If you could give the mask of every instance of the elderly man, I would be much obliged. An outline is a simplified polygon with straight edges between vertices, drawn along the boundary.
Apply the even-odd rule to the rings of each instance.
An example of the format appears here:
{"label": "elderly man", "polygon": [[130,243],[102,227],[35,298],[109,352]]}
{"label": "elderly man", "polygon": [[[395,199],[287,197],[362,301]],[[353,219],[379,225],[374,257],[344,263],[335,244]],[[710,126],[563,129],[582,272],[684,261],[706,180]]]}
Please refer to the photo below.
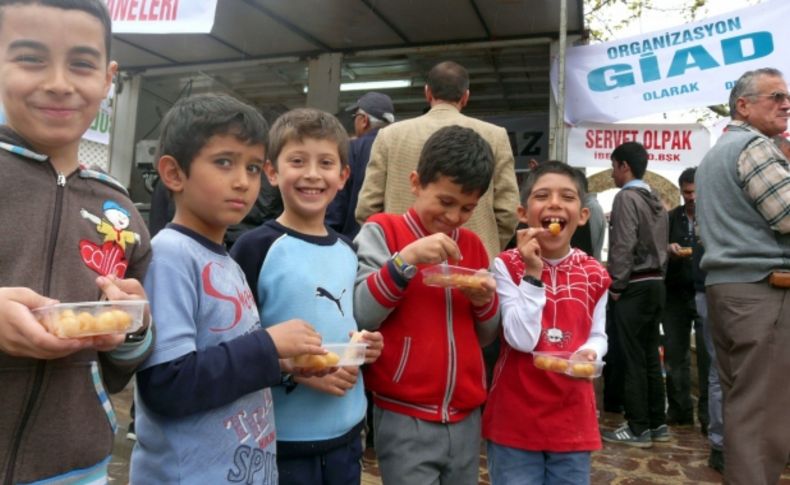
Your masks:
{"label": "elderly man", "polygon": [[358,200],[359,192],[362,186],[373,143],[380,129],[394,122],[394,107],[391,98],[385,94],[376,92],[367,92],[345,111],[353,112],[355,138],[350,142],[349,155],[350,176],[342,190],[338,192],[335,198],[326,211],[326,224],[341,233],[353,239],[359,231],[360,227],[355,218],[355,212]]}
{"label": "elderly man", "polygon": [[478,205],[466,226],[481,238],[491,259],[498,255],[512,238],[517,222],[515,208],[519,205],[518,190],[514,168],[514,160],[506,129],[463,115],[460,111],[465,107],[470,97],[468,73],[464,67],[450,60],[438,64],[430,70],[424,92],[431,109],[420,117],[396,123],[380,131],[373,145],[370,159],[356,210],[356,219],[361,224],[370,216],[379,212],[404,213],[413,201],[409,183],[409,174],[416,169],[421,149],[428,138],[442,127],[456,125],[474,129],[490,144],[494,155],[494,175],[491,186],[479,201]]}
{"label": "elderly man", "polygon": [[790,387],[786,383],[790,370],[790,280],[786,272],[790,267],[790,166],[771,138],[786,131],[789,105],[787,84],[777,69],[765,68],[744,73],[733,88],[729,100],[732,122],[703,160],[697,172],[697,215],[705,251],[700,267],[707,272],[705,284],[716,354],[724,397],[724,440],[725,484],[765,485],[777,483],[790,451]]}

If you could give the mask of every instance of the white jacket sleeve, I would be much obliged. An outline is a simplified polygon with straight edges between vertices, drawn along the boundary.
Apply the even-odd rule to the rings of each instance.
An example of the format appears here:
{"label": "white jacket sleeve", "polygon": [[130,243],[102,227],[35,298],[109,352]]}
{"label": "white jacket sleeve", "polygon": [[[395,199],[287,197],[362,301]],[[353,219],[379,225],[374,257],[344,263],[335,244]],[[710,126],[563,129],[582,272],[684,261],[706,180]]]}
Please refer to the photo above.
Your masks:
{"label": "white jacket sleeve", "polygon": [[503,261],[497,257],[494,262],[494,276],[496,281],[501,310],[503,331],[506,342],[513,348],[522,352],[531,352],[538,343],[541,333],[542,315],[546,300],[545,289],[523,281],[518,286],[514,283]]}
{"label": "white jacket sleeve", "polygon": [[608,350],[608,338],[605,330],[606,318],[606,308],[608,300],[608,292],[604,292],[595,307],[593,312],[591,329],[589,338],[578,350],[590,349],[596,352],[599,361],[605,356]]}

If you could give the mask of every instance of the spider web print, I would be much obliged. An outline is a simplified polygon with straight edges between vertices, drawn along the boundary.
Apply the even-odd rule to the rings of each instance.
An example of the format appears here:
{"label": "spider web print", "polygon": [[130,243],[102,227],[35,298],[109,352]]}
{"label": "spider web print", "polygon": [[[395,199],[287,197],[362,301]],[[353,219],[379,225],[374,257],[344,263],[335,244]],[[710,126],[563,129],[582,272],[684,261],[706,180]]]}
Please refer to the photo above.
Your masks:
{"label": "spider web print", "polygon": [[590,260],[585,254],[574,250],[573,254],[555,266],[544,260],[544,272],[548,272],[550,283],[545,284],[546,306],[544,310],[544,327],[541,333],[541,337],[545,343],[562,349],[572,340],[573,332],[569,329],[563,331],[565,321],[569,319],[579,321],[565,311],[581,312],[584,316],[582,321],[591,322],[593,309],[604,288],[604,275],[601,267],[597,264],[589,264]]}

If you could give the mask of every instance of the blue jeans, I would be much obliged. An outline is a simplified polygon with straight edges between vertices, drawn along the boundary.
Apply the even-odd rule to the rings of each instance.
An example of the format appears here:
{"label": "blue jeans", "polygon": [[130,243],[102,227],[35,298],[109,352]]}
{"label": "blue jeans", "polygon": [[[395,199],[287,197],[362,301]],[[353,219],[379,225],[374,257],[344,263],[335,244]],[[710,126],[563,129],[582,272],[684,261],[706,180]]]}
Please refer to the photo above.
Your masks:
{"label": "blue jeans", "polygon": [[[714,346],[711,333],[711,323],[708,317],[707,302],[705,292],[696,292],[695,299],[698,313],[703,322],[703,326],[705,346],[710,356],[710,365],[708,381],[708,413],[709,417],[708,438],[712,447],[718,450],[723,450],[724,433],[724,429],[722,409],[722,390],[718,372]],[[700,352],[699,347],[696,351]]]}
{"label": "blue jeans", "polygon": [[488,467],[492,485],[588,485],[590,481],[591,467],[591,452],[539,452],[522,450],[499,445],[489,441],[487,447]]}

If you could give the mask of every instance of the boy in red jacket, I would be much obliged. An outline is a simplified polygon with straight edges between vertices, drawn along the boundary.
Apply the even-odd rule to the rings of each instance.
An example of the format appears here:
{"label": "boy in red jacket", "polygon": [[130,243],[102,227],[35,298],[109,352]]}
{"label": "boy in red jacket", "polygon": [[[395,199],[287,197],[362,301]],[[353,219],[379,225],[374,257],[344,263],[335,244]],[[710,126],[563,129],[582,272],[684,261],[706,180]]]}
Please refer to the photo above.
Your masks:
{"label": "boy in red jacket", "polygon": [[360,264],[355,289],[355,316],[361,329],[378,330],[384,335],[385,345],[381,357],[364,372],[365,382],[374,395],[374,441],[383,481],[387,484],[437,483],[459,485],[478,483],[480,432],[480,408],[486,397],[484,366],[480,346],[492,341],[498,329],[499,315],[495,281],[488,276],[477,289],[448,289],[426,286],[418,269],[448,260],[474,270],[489,268],[486,250],[478,236],[460,226],[469,219],[481,195],[490,187],[494,161],[490,147],[474,130],[451,125],[434,133],[424,145],[416,171],[411,173],[411,189],[416,198],[406,215],[376,214],[366,222],[355,240]]}
{"label": "boy in red jacket", "polygon": [[519,220],[529,226],[517,233],[517,248],[503,252],[494,261],[494,272],[502,308],[503,341],[483,419],[483,435],[488,441],[488,463],[492,482],[498,485],[519,483],[542,484],[564,483],[577,485],[589,483],[591,451],[601,448],[592,381],[538,369],[533,362],[533,351],[570,352],[573,359],[599,361],[607,351],[607,338],[605,332],[605,310],[610,279],[605,269],[592,257],[570,246],[570,240],[577,227],[586,223],[590,212],[583,206],[584,186],[575,170],[562,162],[547,162],[531,172],[522,193],[523,206],[518,207]]}

